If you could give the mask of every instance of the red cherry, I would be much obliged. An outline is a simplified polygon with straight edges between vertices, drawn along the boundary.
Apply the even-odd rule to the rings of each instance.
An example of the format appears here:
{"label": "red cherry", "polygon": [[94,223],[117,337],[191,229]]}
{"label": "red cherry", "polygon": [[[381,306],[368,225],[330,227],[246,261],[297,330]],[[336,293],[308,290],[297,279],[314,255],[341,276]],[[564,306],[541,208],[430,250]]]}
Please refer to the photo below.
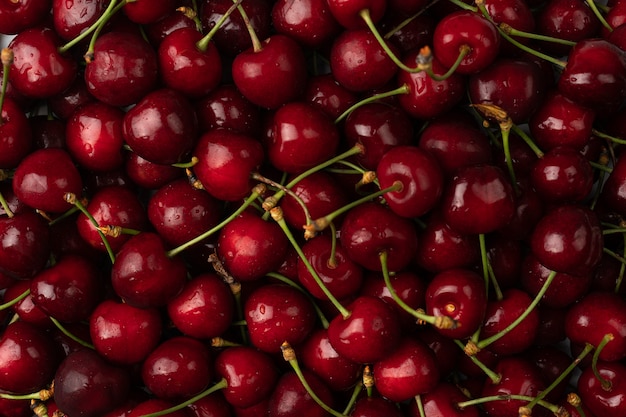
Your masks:
{"label": "red cherry", "polygon": [[221,84],[212,92],[199,99],[195,105],[201,133],[220,128],[236,131],[252,136],[257,135],[261,128],[261,113],[259,108],[244,97],[233,84]]}
{"label": "red cherry", "polygon": [[10,98],[5,96],[2,108],[0,130],[0,168],[5,169],[11,169],[17,167],[22,160],[30,153],[34,142],[32,129],[24,112],[15,101]]}
{"label": "red cherry", "polygon": [[[467,400],[467,396],[459,387],[448,382],[442,381],[433,389],[420,397],[425,415],[432,417],[477,417],[480,415],[477,407],[470,407],[459,409],[455,404]],[[421,415],[416,401],[412,401],[410,405],[409,414],[410,417],[417,417]]]}
{"label": "red cherry", "polygon": [[303,97],[304,101],[310,102],[316,107],[320,109],[330,116],[333,120],[337,118],[358,100],[356,95],[339,84],[334,77],[332,73],[324,74],[310,76]]}
{"label": "red cherry", "polygon": [[4,4],[0,8],[0,33],[7,34],[15,34],[40,23],[48,16],[52,4],[52,0],[26,0],[15,3],[11,2]]}
{"label": "red cherry", "polygon": [[148,189],[157,189],[176,179],[184,176],[185,172],[181,169],[172,165],[156,164],[145,159],[133,152],[126,153],[124,171],[133,183],[140,187]]}
{"label": "red cherry", "polygon": [[626,387],[624,377],[626,374],[626,366],[619,362],[605,362],[599,361],[597,365],[597,371],[601,378],[610,385],[608,389],[606,385],[602,383],[590,367],[585,368],[579,378],[577,385],[578,391],[583,402],[596,416],[602,416],[609,415],[617,417],[622,417],[626,416],[626,396],[623,391]]}
{"label": "red cherry", "polygon": [[232,409],[224,398],[223,394],[218,391],[202,398],[187,406],[189,417],[231,417],[233,413]]}
{"label": "red cherry", "polygon": [[[598,37],[599,32],[601,25],[591,8],[583,1],[577,0],[549,0],[541,9],[538,13],[536,19],[537,23],[536,28],[537,33],[561,39],[577,42],[586,39]],[[567,54],[569,50],[567,46],[549,42],[545,46],[547,51],[561,55]]]}
{"label": "red cherry", "polygon": [[44,268],[48,262],[51,248],[50,231],[47,223],[41,216],[31,211],[27,211],[10,217],[0,217],[0,271],[12,277],[27,279],[33,276]]}
{"label": "red cherry", "polygon": [[[11,307],[11,309],[20,320],[34,325],[43,329],[48,329],[54,326],[48,314],[35,304],[31,295],[30,294]],[[6,289],[4,296],[4,300],[12,300],[23,294],[25,291],[30,290],[30,281],[26,280],[18,280]]]}
{"label": "red cherry", "polygon": [[330,11],[339,23],[346,28],[351,29],[365,27],[365,22],[360,14],[366,9],[373,23],[377,23],[384,16],[387,6],[387,0],[327,0]]}
{"label": "red cherry", "polygon": [[72,40],[97,21],[97,20],[103,13],[106,8],[106,2],[102,0],[92,1],[81,0],[72,2],[66,2],[62,0],[52,0],[52,9],[53,25],[56,32],[61,38],[67,41]]}
{"label": "red cherry", "polygon": [[363,396],[356,400],[350,416],[353,417],[401,417],[404,415],[395,403],[382,397],[370,396]]}
{"label": "red cherry", "polygon": [[[311,417],[323,417],[329,414],[315,401],[304,387],[298,376],[295,372],[286,372],[280,377],[275,386],[269,401],[269,415],[276,417],[297,417],[305,414]],[[314,374],[306,370],[301,370],[304,378],[311,389],[328,407],[333,407],[333,396],[329,388]]]}
{"label": "red cherry", "polygon": [[[533,32],[535,29],[535,18],[530,6],[527,2],[520,0],[488,0],[484,4],[489,16],[496,23],[501,25],[506,24],[515,29],[527,32]],[[508,54],[515,54],[519,52],[518,48],[505,39],[501,44],[501,52]],[[523,43],[529,43],[523,37],[511,36],[517,41]]]}
{"label": "red cherry", "polygon": [[284,0],[280,0],[275,2],[272,8],[271,19],[276,32],[292,37],[300,43],[309,47],[316,48],[324,46],[326,44],[338,34],[341,28],[330,12],[328,4],[325,0],[302,0],[296,1]]}
{"label": "red cherry", "polygon": [[164,17],[174,9],[177,4],[175,0],[136,0],[129,4],[124,4],[123,9],[125,15],[133,22],[139,24],[146,24],[155,22]]}

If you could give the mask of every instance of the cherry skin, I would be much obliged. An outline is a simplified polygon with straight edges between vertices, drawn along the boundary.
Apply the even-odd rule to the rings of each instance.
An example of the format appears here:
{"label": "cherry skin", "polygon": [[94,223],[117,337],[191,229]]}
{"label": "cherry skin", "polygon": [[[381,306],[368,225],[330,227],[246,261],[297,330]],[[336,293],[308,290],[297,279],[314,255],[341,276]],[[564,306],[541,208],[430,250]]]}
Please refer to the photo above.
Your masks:
{"label": "cherry skin", "polygon": [[143,232],[130,238],[121,248],[116,257],[111,274],[111,280],[114,290],[126,303],[143,308],[149,307],[164,306],[180,292],[185,284],[187,271],[184,262],[181,258],[167,256],[165,249],[165,244],[160,236],[152,232]]}
{"label": "cherry skin", "polygon": [[397,146],[385,153],[381,158],[376,170],[377,176],[381,189],[387,188],[400,181],[402,188],[397,191],[387,192],[384,196],[390,209],[395,213],[403,217],[419,217],[427,213],[435,207],[443,193],[444,183],[444,176],[435,157],[427,151],[419,147],[413,146]]}
{"label": "cherry skin", "polygon": [[372,396],[363,396],[356,400],[350,416],[353,417],[402,417],[403,415],[397,405],[393,402],[382,397]]}
{"label": "cherry skin", "polygon": [[[430,391],[421,396],[421,400],[425,415],[436,417],[477,417],[480,415],[477,407],[471,407],[460,409],[455,404],[467,400],[467,396],[456,386],[448,382],[442,381]],[[410,405],[409,412],[409,417],[417,417],[421,415],[417,406],[417,402],[413,401]]]}
{"label": "cherry skin", "polygon": [[441,19],[435,28],[433,35],[433,42],[434,54],[443,65],[448,68],[452,67],[457,60],[462,47],[469,46],[470,50],[455,70],[462,74],[470,74],[480,71],[490,65],[495,59],[499,52],[501,42],[499,33],[493,24],[480,14],[468,11],[458,11],[449,14]]}
{"label": "cherry skin", "polygon": [[329,57],[331,71],[337,81],[348,90],[355,92],[362,92],[383,88],[396,74],[398,67],[380,45],[369,29],[354,29],[352,30],[344,30],[339,36],[335,38],[332,44]]}
{"label": "cherry skin", "polygon": [[284,35],[276,34],[262,41],[261,49],[250,48],[238,54],[232,62],[232,72],[233,82],[244,96],[253,103],[264,108],[275,109],[301,96],[306,85],[307,73],[305,57],[302,49],[296,41]]}
{"label": "cherry skin", "polygon": [[161,320],[158,310],[150,308],[139,308],[123,303],[112,300],[105,300],[95,308],[90,319],[90,334],[96,351],[109,361],[122,365],[139,363],[144,360],[157,345],[161,336],[162,327]]}
{"label": "cherry skin", "polygon": [[401,337],[397,315],[390,305],[378,298],[369,296],[360,296],[347,306],[351,314],[345,318],[338,314],[330,323],[328,330],[328,337],[333,348],[342,356],[351,361],[364,364],[376,362],[388,356],[396,347]]}
{"label": "cherry skin", "polygon": [[90,27],[102,14],[106,8],[106,2],[102,0],[96,1],[81,1],[67,2],[60,0],[54,0],[52,3],[52,9],[53,25],[56,32],[61,38],[67,41],[72,40],[82,32]]}
{"label": "cherry skin", "polygon": [[231,417],[232,413],[231,408],[219,391],[202,398],[187,406],[189,417]]}
{"label": "cherry skin", "polygon": [[121,109],[97,101],[85,105],[76,110],[68,120],[66,127],[66,145],[70,153],[77,163],[88,170],[99,171],[109,171],[121,167],[123,163],[122,147],[124,143],[122,132],[124,113]]}
{"label": "cherry skin", "polygon": [[[301,416],[305,412],[307,416],[316,417],[323,417],[329,414],[325,410],[314,401],[299,379],[298,375],[294,372],[286,372],[279,379],[273,391],[269,401],[269,412],[271,416],[280,417],[296,417]],[[333,407],[333,395],[329,388],[314,374],[304,369],[302,373],[306,381],[310,386],[312,391],[327,405]]]}
{"label": "cherry skin", "polygon": [[61,358],[60,352],[50,337],[41,329],[32,324],[22,321],[17,321],[6,326],[0,339],[0,358],[2,358],[0,369],[0,389],[17,394],[28,394],[42,389],[51,382]]}
{"label": "cherry skin", "polygon": [[261,128],[261,114],[260,109],[245,98],[237,89],[233,84],[222,84],[206,96],[201,98],[195,103],[195,107],[200,129],[202,133],[215,129],[222,128],[237,131],[241,133],[253,136],[257,135]]}
{"label": "cherry skin", "polygon": [[217,244],[217,253],[227,271],[236,279],[242,281],[250,281],[258,279],[275,270],[281,265],[288,247],[288,241],[279,226],[271,220],[267,221],[257,214],[251,211],[245,211],[230,222],[220,231]]}
{"label": "cherry skin", "polygon": [[84,74],[85,82],[89,92],[99,100],[114,106],[127,106],[137,102],[155,87],[157,81],[158,67],[156,51],[142,38],[122,31],[111,31],[99,36],[95,44],[93,58],[91,62],[87,65]]}
{"label": "cherry skin", "polygon": [[257,170],[265,158],[263,147],[259,141],[250,136],[225,129],[217,129],[203,134],[199,139],[192,154],[200,161],[194,166],[193,171],[209,194],[220,200],[235,201],[242,199],[249,194],[253,186],[250,176],[252,172]]}
{"label": "cherry skin", "polygon": [[308,81],[307,86],[303,95],[303,100],[311,103],[316,107],[320,109],[330,116],[333,120],[337,118],[357,101],[356,94],[348,90],[337,82],[332,73],[311,76]]}
{"label": "cherry skin", "polygon": [[5,169],[11,169],[17,167],[22,160],[29,154],[33,146],[33,133],[28,120],[24,112],[15,101],[10,98],[5,96],[2,108],[0,130],[0,168]]}
{"label": "cherry skin", "polygon": [[249,346],[228,347],[217,355],[215,362],[215,370],[219,375],[227,380],[227,387],[222,390],[226,401],[234,407],[241,408],[246,408],[256,405],[269,397],[273,390],[278,379],[278,373],[270,356]]}
{"label": "cherry skin", "polygon": [[578,391],[583,402],[596,416],[609,415],[618,417],[622,417],[626,416],[626,395],[624,394],[625,386],[624,376],[626,373],[626,366],[619,362],[607,362],[599,361],[597,365],[597,371],[602,378],[610,384],[608,390],[595,375],[591,367],[587,367],[581,374],[577,384]]}
{"label": "cherry skin", "polygon": [[4,34],[16,34],[31,27],[35,26],[46,18],[50,11],[52,4],[52,0],[36,1],[38,0],[30,0],[26,1],[21,1],[16,3],[10,2],[0,7],[0,32]]}
{"label": "cherry skin", "polygon": [[12,39],[8,46],[13,52],[14,56],[9,77],[12,86],[24,96],[38,99],[47,98],[60,93],[71,85],[77,75],[77,62],[59,51],[60,42],[57,34],[51,28],[29,28],[21,32]]}
{"label": "cherry skin", "polygon": [[47,101],[51,111],[61,119],[66,120],[70,117],[77,108],[85,104],[96,101],[95,97],[89,93],[84,77],[76,77],[70,86],[60,93],[49,98]]}
{"label": "cherry skin", "polygon": [[[163,411],[175,406],[176,404],[170,401],[164,400],[157,398],[149,398],[133,407],[126,417],[140,417],[154,413]],[[167,413],[168,416],[173,417],[189,417],[187,410],[184,408],[177,411]]]}
{"label": "cherry skin", "polygon": [[387,7],[387,0],[328,0],[328,5],[332,14],[341,25],[348,29],[360,28],[365,27],[365,22],[361,16],[363,9],[367,11],[374,24],[380,21],[384,15]]}
{"label": "cherry skin", "polygon": [[172,165],[156,164],[145,159],[133,152],[126,153],[124,165],[124,171],[133,183],[141,188],[150,189],[157,189],[176,179],[183,177],[185,175],[185,171]]}
{"label": "cherry skin", "polygon": [[390,400],[398,402],[405,401],[432,390],[439,381],[440,375],[434,354],[424,342],[411,337],[405,337],[393,352],[373,365],[376,388],[381,395]]}
{"label": "cherry skin", "polygon": [[542,265],[552,270],[577,275],[589,273],[602,258],[603,238],[598,217],[596,213],[585,207],[574,205],[560,205],[548,212],[539,220],[530,237],[531,248],[533,253]]}
{"label": "cherry skin", "polygon": [[595,291],[588,294],[568,310],[565,320],[565,330],[567,335],[573,343],[589,343],[597,347],[603,337],[609,333],[613,335],[613,339],[607,343],[600,353],[599,360],[610,361],[616,361],[626,357],[626,332],[623,324],[626,320],[626,310],[624,310],[624,300],[617,295],[610,292],[603,292]]}
{"label": "cherry skin", "polygon": [[[485,7],[490,17],[497,24],[506,24],[515,29],[527,32],[533,32],[535,28],[535,18],[530,6],[526,2],[519,0],[490,0],[485,2]],[[501,44],[501,52],[512,55],[515,55],[519,50],[516,46],[512,44],[507,40],[503,40]],[[522,43],[529,43],[522,37],[513,36],[514,39]]]}
{"label": "cherry skin", "polygon": [[425,302],[427,315],[440,316],[444,315],[452,318],[458,323],[458,327],[451,329],[436,329],[440,334],[457,339],[464,339],[472,335],[481,325],[485,316],[487,303],[485,286],[483,278],[473,271],[465,269],[449,269],[435,275],[428,285],[425,295]]}
{"label": "cherry skin", "polygon": [[330,12],[327,2],[324,0],[301,0],[297,1],[279,0],[274,3],[271,14],[273,26],[277,32],[291,37],[295,39],[300,43],[309,47],[316,48],[322,47],[326,44],[338,34],[341,28]]}
{"label": "cherry skin", "polygon": [[[590,7],[585,2],[576,0],[551,0],[544,5],[537,15],[536,22],[536,31],[540,34],[576,42],[586,39],[598,37],[601,24]],[[545,45],[547,52],[563,55],[568,54],[569,47],[550,42]]]}
{"label": "cherry skin", "polygon": [[102,278],[95,264],[88,260],[78,256],[66,255],[52,266],[39,273],[31,282],[31,295],[35,304],[51,316],[62,322],[75,322],[88,320],[91,313],[99,302],[103,291]]}
{"label": "cherry skin", "polygon": [[276,111],[272,117],[270,138],[267,144],[267,151],[268,159],[275,168],[288,173],[300,173],[321,163],[334,156],[339,145],[340,134],[333,121],[324,113],[307,102],[289,102]]}
{"label": "cherry skin", "polygon": [[252,345],[263,351],[270,353],[280,352],[281,344],[286,341],[295,346],[304,341],[309,335],[315,324],[315,312],[311,303],[303,293],[294,287],[281,284],[268,284],[258,288],[249,295],[244,306],[244,315],[247,325]]}
{"label": "cherry skin", "polygon": [[52,213],[60,213],[70,209],[72,205],[64,200],[65,193],[71,193],[81,197],[83,183],[80,175],[69,154],[63,149],[50,148],[37,150],[25,157],[15,170],[12,184],[15,195],[22,201],[30,207]]}
{"label": "cherry skin", "polygon": [[134,4],[125,4],[123,7],[124,14],[133,22],[140,24],[147,24],[155,22],[163,18],[174,9],[177,4],[175,0],[160,0],[154,1],[139,0],[132,2]]}
{"label": "cherry skin", "polygon": [[59,366],[54,377],[54,399],[58,408],[69,415],[88,417],[101,416],[119,406],[127,399],[131,384],[130,375],[122,368],[112,365],[97,353],[89,349],[82,349],[67,356]]}
{"label": "cherry skin", "polygon": [[[35,304],[30,294],[11,307],[12,312],[22,321],[32,324],[43,329],[48,329],[54,326],[48,314]],[[15,299],[29,289],[31,284],[29,280],[17,280],[5,290],[4,299],[6,301]]]}
{"label": "cherry skin", "polygon": [[26,279],[30,278],[43,269],[47,264],[51,250],[50,231],[46,221],[39,214],[29,211],[9,217],[0,217],[0,271],[12,277]]}

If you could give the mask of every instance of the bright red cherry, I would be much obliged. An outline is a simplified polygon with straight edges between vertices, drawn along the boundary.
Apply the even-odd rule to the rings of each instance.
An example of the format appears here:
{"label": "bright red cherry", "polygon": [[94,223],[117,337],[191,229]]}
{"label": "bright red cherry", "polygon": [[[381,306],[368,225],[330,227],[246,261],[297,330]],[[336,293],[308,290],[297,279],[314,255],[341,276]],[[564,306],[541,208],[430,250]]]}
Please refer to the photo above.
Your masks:
{"label": "bright red cherry", "polygon": [[316,48],[324,46],[338,34],[341,28],[331,13],[328,4],[326,0],[300,0],[296,1],[286,0],[280,0],[275,2],[272,8],[272,22],[274,27],[277,32],[292,37],[302,44],[311,47]]}
{"label": "bright red cherry", "polygon": [[599,361],[597,365],[597,371],[599,375],[605,383],[599,380],[591,367],[587,367],[579,377],[577,385],[578,391],[583,402],[596,416],[609,416],[622,417],[626,416],[626,396],[625,392],[626,386],[624,375],[626,375],[626,367],[620,362],[609,362]]}
{"label": "bright red cherry", "polygon": [[52,3],[52,13],[54,29],[61,38],[68,41],[73,39],[96,22],[106,8],[106,2],[102,0],[93,1],[81,0],[71,2],[67,2],[62,0],[54,0]]}

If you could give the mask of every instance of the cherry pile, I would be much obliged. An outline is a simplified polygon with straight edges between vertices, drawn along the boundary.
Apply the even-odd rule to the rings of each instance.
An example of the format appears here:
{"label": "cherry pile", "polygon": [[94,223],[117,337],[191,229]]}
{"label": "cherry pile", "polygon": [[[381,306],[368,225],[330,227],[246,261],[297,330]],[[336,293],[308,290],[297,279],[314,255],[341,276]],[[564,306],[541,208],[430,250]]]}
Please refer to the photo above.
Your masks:
{"label": "cherry pile", "polygon": [[626,0],[475,0],[157,0],[13,0],[0,3],[0,34],[10,40],[1,53],[0,144],[0,417],[160,417],[318,417],[512,417],[519,416],[626,417],[626,114]]}

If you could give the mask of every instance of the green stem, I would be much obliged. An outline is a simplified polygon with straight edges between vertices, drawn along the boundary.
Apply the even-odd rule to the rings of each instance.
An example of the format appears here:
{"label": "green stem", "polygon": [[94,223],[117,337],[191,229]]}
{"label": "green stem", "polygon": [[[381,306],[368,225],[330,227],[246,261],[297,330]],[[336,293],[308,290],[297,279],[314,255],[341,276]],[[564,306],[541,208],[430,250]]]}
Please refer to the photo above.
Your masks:
{"label": "green stem", "polygon": [[[262,50],[262,43],[258,37],[254,29],[246,12],[240,3],[237,7],[237,8],[243,20],[250,37],[252,44],[254,52],[258,52]],[[234,3],[242,2],[239,0],[233,0],[233,4]]]}
{"label": "green stem", "polygon": [[360,107],[366,104],[376,101],[389,97],[402,94],[408,94],[410,91],[409,85],[404,84],[403,85],[392,90],[385,92],[374,94],[354,104],[348,108],[340,115],[335,119],[334,123],[337,124],[346,118],[351,112]]}
{"label": "green stem", "polygon": [[517,191],[518,185],[517,186],[516,174],[514,169],[513,162],[510,150],[510,129],[501,129],[501,133],[503,149],[506,163],[509,174],[511,179],[511,183]]}
{"label": "green stem", "polygon": [[173,167],[180,168],[191,168],[196,165],[199,161],[199,159],[195,156],[193,156],[190,161],[186,162],[176,163],[172,164]]}
{"label": "green stem", "polygon": [[610,135],[604,133],[599,131],[596,129],[592,129],[592,134],[599,137],[600,138],[605,139],[617,144],[626,144],[626,140]]}
{"label": "green stem", "polygon": [[237,8],[241,6],[242,0],[236,0],[236,1],[215,23],[215,24],[207,34],[201,39],[196,43],[196,48],[204,53],[206,51],[211,41],[215,35],[224,23]]}
{"label": "green stem", "polygon": [[8,217],[10,218],[14,217],[14,214],[10,208],[8,203],[2,193],[0,191],[0,204]]}
{"label": "green stem", "polygon": [[115,263],[115,256],[111,247],[104,233],[100,230],[100,226],[96,220],[93,216],[80,201],[74,194],[68,193],[65,197],[66,201],[70,202],[72,204],[82,212],[90,221],[100,236],[101,239],[112,264]]}
{"label": "green stem", "polygon": [[13,51],[9,48],[3,48],[0,54],[0,59],[2,64],[3,72],[2,83],[2,87],[0,93],[0,125],[4,124],[4,120],[1,116],[4,103],[9,82],[9,75],[13,61],[14,57]]}
{"label": "green stem", "polygon": [[156,412],[147,414],[140,417],[158,417],[173,413],[182,409],[211,394],[228,386],[227,380],[223,377],[221,380],[210,388],[184,402],[172,407]]}
{"label": "green stem", "polygon": [[65,335],[74,341],[83,346],[92,350],[96,349],[93,345],[81,339],[74,335],[63,326],[58,320],[51,316],[49,318],[58,329]]}
{"label": "green stem", "polygon": [[18,296],[11,300],[0,305],[0,311],[2,311],[11,307],[30,295],[31,291],[29,287],[27,290],[26,290]]}
{"label": "green stem", "polygon": [[604,347],[611,341],[614,340],[614,335],[609,333],[604,336],[594,352],[591,365],[592,366],[592,370],[595,376],[600,382],[603,389],[607,391],[611,389],[612,385],[611,381],[607,380],[602,377],[597,369],[597,363],[599,359],[599,356]]}
{"label": "green stem", "polygon": [[418,411],[420,417],[429,417],[427,416],[426,416],[421,397],[421,395],[418,395],[414,397]]}
{"label": "green stem", "polygon": [[509,35],[521,38],[525,38],[540,41],[560,44],[568,46],[573,46],[577,43],[572,41],[534,33],[530,32],[527,32],[516,29],[505,23],[497,24],[503,32]]}
{"label": "green stem", "polygon": [[342,414],[346,416],[350,415],[350,413],[363,389],[363,384],[356,384],[354,387],[352,394]]}
{"label": "green stem", "polygon": [[543,150],[542,152],[527,133],[514,124],[511,126],[511,130],[521,138],[528,145],[538,158],[542,158],[544,155]]}
{"label": "green stem", "polygon": [[456,60],[452,66],[443,74],[436,74],[432,71],[432,67],[433,66],[429,65],[425,70],[429,77],[436,81],[443,81],[453,75],[461,64],[464,58],[471,52],[471,48],[467,45],[463,45],[460,47],[459,54]]}
{"label": "green stem", "polygon": [[[105,10],[102,14],[89,28],[59,48],[59,53],[64,53],[80,42],[92,33],[97,29],[105,24],[121,7],[125,2],[120,5],[116,5],[118,0],[111,0],[109,4]],[[95,42],[93,38],[91,42]]]}
{"label": "green stem", "polygon": [[590,7],[597,18],[600,22],[609,32],[613,32],[614,28],[608,23],[603,15],[598,8],[596,4],[593,0],[586,0],[587,5]]}
{"label": "green stem", "polygon": [[592,167],[597,169],[605,173],[611,173],[612,171],[613,170],[609,167],[603,164],[591,161],[589,161],[589,162]]}
{"label": "green stem", "polygon": [[304,294],[311,302],[321,323],[323,328],[327,329],[329,325],[328,321],[320,307],[318,306],[316,301],[311,295],[311,294],[298,284],[284,275],[274,272],[269,272],[267,276],[277,280],[286,284],[298,290]]}
{"label": "green stem", "polygon": [[[455,405],[462,410],[467,407],[482,404],[489,402],[496,401],[504,401],[515,400],[531,402],[534,398],[531,396],[507,394],[503,395],[497,395],[478,398],[466,401],[460,402]],[[554,413],[558,412],[558,406],[547,402],[541,399],[538,404]]]}
{"label": "green stem", "polygon": [[[501,376],[493,371],[489,368],[481,361],[474,355],[468,355],[469,359],[486,374],[487,377],[491,380],[493,384],[498,384],[501,380]],[[454,341],[463,351],[465,347],[461,341],[456,338]]]}

